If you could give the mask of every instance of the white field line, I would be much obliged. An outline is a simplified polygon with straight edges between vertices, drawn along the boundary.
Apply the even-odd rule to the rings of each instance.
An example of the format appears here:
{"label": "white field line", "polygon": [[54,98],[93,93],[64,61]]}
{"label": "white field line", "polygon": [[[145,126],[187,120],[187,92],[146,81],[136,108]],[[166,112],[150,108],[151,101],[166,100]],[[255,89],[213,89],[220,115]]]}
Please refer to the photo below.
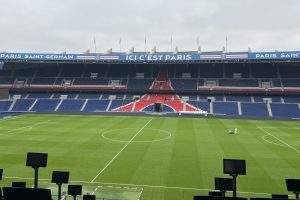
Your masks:
{"label": "white field line", "polygon": [[263,128],[270,129],[282,128],[285,129],[300,129],[300,127],[285,127],[281,126],[283,127],[277,126],[268,126],[270,127],[267,126],[263,127],[259,126],[259,128],[265,129]]}
{"label": "white field line", "polygon": [[6,121],[16,119],[23,118],[20,116],[13,116],[9,117],[5,117],[0,119],[0,121]]}
{"label": "white field line", "polygon": [[32,126],[24,126],[26,127],[22,127],[15,129],[10,130],[0,134],[2,136],[10,135],[18,133],[20,133],[32,130]]}
{"label": "white field line", "polygon": [[[119,186],[126,188],[126,186],[132,187],[143,188],[153,188],[172,189],[185,190],[204,191],[210,191],[215,189],[209,188],[211,189],[203,188],[191,188],[172,186],[154,185],[139,184],[135,184],[117,183],[99,182],[92,182],[92,183],[88,181],[68,181],[71,183],[82,183],[83,185],[87,184],[88,185],[94,184],[109,185],[112,187],[112,185]],[[237,193],[244,194],[266,195],[272,195],[269,193],[263,193],[253,192],[241,191],[237,191]],[[5,179],[11,179],[28,180],[32,180],[35,178],[31,178],[13,177],[2,177]],[[47,180],[49,181],[52,179],[38,179],[40,180],[47,181]],[[130,189],[135,189],[133,188],[127,188]]]}
{"label": "white field line", "polygon": [[138,200],[140,199],[143,192],[143,188],[141,188],[141,191],[138,197]]}
{"label": "white field line", "polygon": [[262,138],[265,142],[275,145],[283,147],[286,147],[282,144],[275,143],[270,141],[265,138],[267,136],[271,136],[267,134],[263,136],[262,137]]}
{"label": "white field line", "polygon": [[93,196],[97,190],[103,186],[97,186],[93,192],[92,193]]}
{"label": "white field line", "polygon": [[119,156],[128,145],[132,142],[145,127],[154,119],[152,117],[136,134],[130,139],[132,140],[129,140],[125,146],[114,156],[102,170],[92,179],[91,183],[93,183],[103,171],[105,171],[106,168]]}
{"label": "white field line", "polygon": [[273,135],[267,131],[262,128],[258,126],[257,128],[264,132],[265,133],[271,136],[279,141],[283,144],[287,146],[289,148],[293,150],[299,154],[300,154],[300,151],[294,147],[285,142],[277,137]]}
{"label": "white field line", "polygon": [[10,130],[0,134],[0,136],[4,136],[11,135],[19,133],[26,132],[32,130],[33,126],[36,126],[42,124],[47,123],[51,120],[47,120],[47,121],[40,122],[33,124],[29,126],[22,127],[15,129]]}

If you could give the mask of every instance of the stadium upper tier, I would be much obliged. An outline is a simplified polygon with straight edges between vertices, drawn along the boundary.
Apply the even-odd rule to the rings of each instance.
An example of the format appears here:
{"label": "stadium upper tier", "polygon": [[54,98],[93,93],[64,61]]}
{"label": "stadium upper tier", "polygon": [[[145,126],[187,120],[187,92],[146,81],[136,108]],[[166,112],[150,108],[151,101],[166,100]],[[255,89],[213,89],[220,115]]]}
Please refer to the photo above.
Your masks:
{"label": "stadium upper tier", "polygon": [[[168,80],[175,91],[201,91],[222,90],[226,91],[230,90],[239,89],[242,91],[283,91],[300,92],[300,63],[273,63],[245,63],[183,64],[170,64],[166,65],[158,64],[37,64],[7,63],[6,69],[0,71],[0,88],[46,88],[77,89],[81,90],[86,89],[106,90],[109,89],[145,91],[149,89],[156,78],[162,66],[166,66]],[[157,87],[157,90],[164,90]]]}

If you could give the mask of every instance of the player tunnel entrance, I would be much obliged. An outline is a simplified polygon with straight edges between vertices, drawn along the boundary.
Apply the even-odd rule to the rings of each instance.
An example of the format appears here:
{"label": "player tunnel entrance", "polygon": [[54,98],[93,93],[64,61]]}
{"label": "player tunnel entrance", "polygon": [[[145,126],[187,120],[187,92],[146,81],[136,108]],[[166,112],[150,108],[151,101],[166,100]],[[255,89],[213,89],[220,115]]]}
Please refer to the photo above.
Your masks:
{"label": "player tunnel entrance", "polygon": [[163,104],[161,103],[155,103],[154,106],[154,112],[163,112]]}

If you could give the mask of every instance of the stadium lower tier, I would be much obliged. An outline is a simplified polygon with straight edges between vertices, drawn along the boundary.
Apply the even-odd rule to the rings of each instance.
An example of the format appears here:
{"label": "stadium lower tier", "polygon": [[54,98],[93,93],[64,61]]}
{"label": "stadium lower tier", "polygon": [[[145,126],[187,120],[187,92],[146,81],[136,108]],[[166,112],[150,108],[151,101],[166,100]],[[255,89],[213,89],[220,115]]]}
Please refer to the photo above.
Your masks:
{"label": "stadium lower tier", "polygon": [[172,94],[148,94],[144,95],[138,94],[108,94],[86,93],[77,94],[75,93],[27,93],[25,94],[11,94],[9,100],[0,100],[0,111],[3,112],[89,112],[146,112],[177,113],[204,114],[239,117],[238,116],[250,117],[277,118],[300,118],[300,98],[296,96],[261,96],[233,95],[191,95],[183,96]]}

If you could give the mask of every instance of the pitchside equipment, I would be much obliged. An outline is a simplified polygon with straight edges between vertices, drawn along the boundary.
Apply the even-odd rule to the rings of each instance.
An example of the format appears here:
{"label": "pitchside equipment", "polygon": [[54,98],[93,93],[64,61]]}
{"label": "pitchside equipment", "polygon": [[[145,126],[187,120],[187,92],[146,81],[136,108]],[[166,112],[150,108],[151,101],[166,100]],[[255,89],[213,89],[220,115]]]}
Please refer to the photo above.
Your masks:
{"label": "pitchside equipment", "polygon": [[296,199],[299,199],[300,189],[300,179],[286,179],[286,182],[287,190],[294,193],[296,195]]}
{"label": "pitchside equipment", "polygon": [[26,188],[26,182],[12,182],[12,187]]}
{"label": "pitchside equipment", "polygon": [[76,200],[76,196],[79,195],[83,194],[82,193],[82,185],[68,185],[68,195],[74,196],[73,197],[73,199]]}
{"label": "pitchside equipment", "polygon": [[228,175],[232,176],[232,186],[233,196],[235,199],[236,195],[236,179],[238,175],[246,175],[246,161],[244,160],[227,159],[223,159],[223,172],[226,174],[230,174]]}
{"label": "pitchside equipment", "polygon": [[58,200],[62,199],[61,198],[61,188],[62,184],[67,184],[69,181],[69,172],[59,171],[53,171],[52,175],[52,179],[51,181],[52,183],[56,183],[58,187]]}
{"label": "pitchside equipment", "polygon": [[27,188],[9,187],[4,187],[3,190],[3,195],[5,200],[52,200],[51,191],[50,189],[32,188]]}
{"label": "pitchside equipment", "polygon": [[34,188],[38,188],[38,171],[39,167],[45,167],[47,166],[47,162],[48,154],[44,153],[37,153],[29,152],[28,151],[27,156],[26,166],[29,166],[33,168],[34,170]]}
{"label": "pitchside equipment", "polygon": [[223,197],[225,197],[226,190],[227,191],[232,191],[232,184],[233,180],[230,178],[220,178],[216,177],[215,180],[215,190],[219,190],[222,194]]}

